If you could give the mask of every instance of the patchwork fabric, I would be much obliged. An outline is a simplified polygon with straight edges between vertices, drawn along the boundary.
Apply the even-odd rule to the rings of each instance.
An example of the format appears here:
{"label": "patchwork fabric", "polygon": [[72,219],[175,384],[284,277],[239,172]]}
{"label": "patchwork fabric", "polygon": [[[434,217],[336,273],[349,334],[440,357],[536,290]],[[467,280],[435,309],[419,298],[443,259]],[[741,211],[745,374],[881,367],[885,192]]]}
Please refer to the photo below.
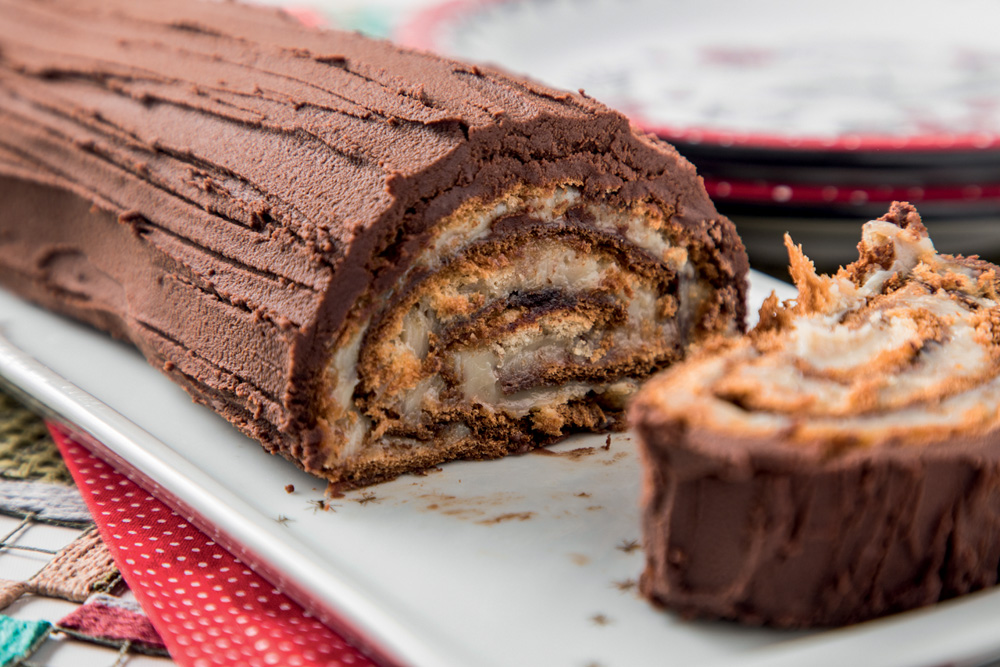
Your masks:
{"label": "patchwork fabric", "polygon": [[72,479],[51,437],[43,420],[38,417],[7,394],[0,392],[0,478],[34,480],[65,485],[73,485]]}
{"label": "patchwork fabric", "polygon": [[74,637],[112,646],[120,646],[126,641],[130,642],[132,649],[159,655],[168,655],[165,645],[148,618],[137,603],[132,600],[118,598],[105,594],[95,594],[79,607],[56,624],[56,629],[67,633]]}
{"label": "patchwork fabric", "polygon": [[95,529],[91,529],[65,547],[28,582],[33,593],[49,597],[56,597],[77,602],[83,602],[93,593],[108,590],[119,578],[118,570],[108,550]]}
{"label": "patchwork fabric", "polygon": [[73,523],[90,523],[92,519],[78,489],[75,487],[36,481],[13,480],[0,478],[0,510],[19,515],[34,513],[42,520],[52,520]]}
{"label": "patchwork fabric", "polygon": [[44,641],[51,629],[51,624],[46,621],[25,621],[0,615],[0,667],[6,667],[17,664],[22,660],[31,655]]}

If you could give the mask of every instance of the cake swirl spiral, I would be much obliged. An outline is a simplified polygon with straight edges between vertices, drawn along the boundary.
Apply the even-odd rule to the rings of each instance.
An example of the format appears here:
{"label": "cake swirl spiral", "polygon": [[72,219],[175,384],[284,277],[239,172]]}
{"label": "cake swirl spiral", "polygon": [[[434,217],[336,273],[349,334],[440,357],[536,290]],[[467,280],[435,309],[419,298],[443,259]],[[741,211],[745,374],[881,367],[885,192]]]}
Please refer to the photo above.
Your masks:
{"label": "cake swirl spiral", "polygon": [[896,202],[887,215],[864,225],[859,259],[832,276],[818,275],[800,248],[785,237],[798,298],[783,304],[773,296],[762,306],[760,323],[744,338],[715,341],[689,360],[650,382],[637,399],[631,415],[640,434],[645,462],[644,515],[648,563],[641,587],[654,600],[689,613],[785,626],[844,624],[929,603],[997,583],[1000,545],[1000,269],[977,258],[938,254],[914,207]]}

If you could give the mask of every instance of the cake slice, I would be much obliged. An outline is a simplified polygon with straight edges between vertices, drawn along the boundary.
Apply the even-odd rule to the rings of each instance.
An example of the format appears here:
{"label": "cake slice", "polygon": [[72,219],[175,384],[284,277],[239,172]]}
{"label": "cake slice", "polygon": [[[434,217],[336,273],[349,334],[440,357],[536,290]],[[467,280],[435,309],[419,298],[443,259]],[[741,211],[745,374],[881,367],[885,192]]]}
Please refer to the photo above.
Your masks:
{"label": "cake slice", "polygon": [[693,168],[672,147],[632,129],[624,117],[581,94],[555,90],[499,71],[456,62],[349,33],[309,30],[278,10],[196,0],[0,0],[0,281],[5,287],[131,341],[159,368],[266,448],[339,485],[367,484],[457,458],[489,458],[538,447],[572,433],[622,428],[625,403],[644,378],[681,358],[688,344],[719,333],[742,333],[748,260],[732,224],[716,212]]}
{"label": "cake slice", "polygon": [[651,600],[686,614],[789,627],[845,624],[924,605],[996,584],[1000,559],[1000,311],[998,268],[980,259],[937,254],[915,209],[896,202],[887,215],[864,225],[859,260],[831,276],[817,275],[811,262],[786,238],[798,299],[781,305],[773,295],[762,307],[760,323],[744,338],[710,343],[692,359],[653,379],[638,395],[631,412],[644,465],[643,524],[647,563],[640,588]]}

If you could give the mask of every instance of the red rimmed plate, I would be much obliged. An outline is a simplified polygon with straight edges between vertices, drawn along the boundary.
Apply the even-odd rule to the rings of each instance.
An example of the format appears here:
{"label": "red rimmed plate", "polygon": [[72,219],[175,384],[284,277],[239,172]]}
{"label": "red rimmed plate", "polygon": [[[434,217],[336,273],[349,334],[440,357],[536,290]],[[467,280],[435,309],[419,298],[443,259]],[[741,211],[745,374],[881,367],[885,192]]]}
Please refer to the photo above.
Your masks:
{"label": "red rimmed plate", "polygon": [[846,0],[823,4],[778,0],[681,2],[676,0],[452,0],[417,15],[396,34],[403,43],[470,60],[492,62],[563,88],[580,89],[629,114],[639,125],[673,142],[788,151],[815,150],[836,153],[863,151],[920,152],[1000,150],[1000,43],[995,38],[995,26],[1000,25],[1000,4],[983,0],[957,0],[947,4],[893,0]]}

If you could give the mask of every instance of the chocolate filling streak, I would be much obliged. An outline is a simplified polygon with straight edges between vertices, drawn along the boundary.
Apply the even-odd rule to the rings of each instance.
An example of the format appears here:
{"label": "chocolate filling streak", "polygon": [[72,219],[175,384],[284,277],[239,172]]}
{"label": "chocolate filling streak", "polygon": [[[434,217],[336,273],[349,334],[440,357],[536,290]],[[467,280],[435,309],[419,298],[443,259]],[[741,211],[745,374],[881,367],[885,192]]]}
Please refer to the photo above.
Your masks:
{"label": "chocolate filling streak", "polygon": [[508,74],[406,50],[353,34],[308,30],[278,11],[217,2],[96,0],[0,0],[0,278],[5,286],[131,342],[154,364],[245,432],[307,470],[341,484],[369,483],[457,457],[492,457],[545,444],[574,431],[618,428],[624,402],[641,378],[681,357],[686,345],[713,333],[739,331],[743,327],[746,255],[731,223],[716,213],[691,165],[666,144],[632,130],[625,118],[583,95],[554,90]]}
{"label": "chocolate filling streak", "polygon": [[937,254],[914,208],[897,202],[885,217],[865,224],[859,260],[834,276],[818,276],[800,250],[788,241],[792,274],[799,289],[797,301],[782,305],[770,299],[761,310],[761,324],[739,342],[724,342],[650,382],[637,399],[633,414],[646,464],[644,526],[648,559],[641,590],[653,600],[688,613],[785,626],[839,625],[924,605],[997,584],[1000,555],[1000,268],[976,259]]}

